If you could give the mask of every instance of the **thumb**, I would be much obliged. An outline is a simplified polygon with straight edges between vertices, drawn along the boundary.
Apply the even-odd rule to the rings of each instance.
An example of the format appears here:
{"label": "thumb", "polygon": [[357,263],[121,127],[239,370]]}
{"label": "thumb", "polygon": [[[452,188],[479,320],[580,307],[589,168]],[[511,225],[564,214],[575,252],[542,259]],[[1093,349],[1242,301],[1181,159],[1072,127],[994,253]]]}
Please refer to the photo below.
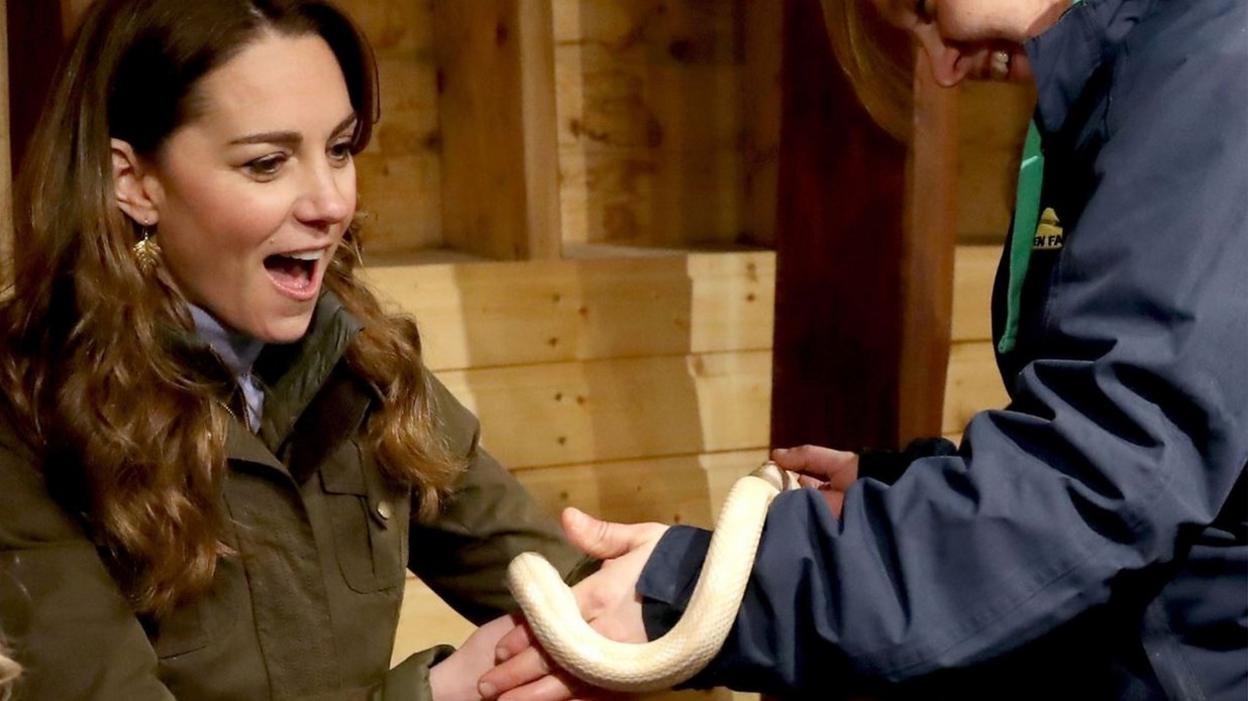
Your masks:
{"label": "thumb", "polygon": [[632,538],[627,525],[602,521],[574,508],[570,507],[562,511],[562,525],[570,542],[587,555],[604,560],[618,557],[632,550]]}

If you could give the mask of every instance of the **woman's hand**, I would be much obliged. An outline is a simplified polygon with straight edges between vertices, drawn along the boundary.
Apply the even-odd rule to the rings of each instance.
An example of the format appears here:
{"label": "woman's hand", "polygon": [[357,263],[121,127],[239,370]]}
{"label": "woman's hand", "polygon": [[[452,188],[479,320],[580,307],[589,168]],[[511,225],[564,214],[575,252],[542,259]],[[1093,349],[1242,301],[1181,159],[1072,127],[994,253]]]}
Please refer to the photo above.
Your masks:
{"label": "woman's hand", "polygon": [[479,701],[479,696],[476,680],[495,665],[495,652],[502,637],[517,626],[520,620],[519,616],[502,616],[481,626],[450,656],[432,667],[429,674],[430,685],[434,701]]}
{"label": "woman's hand", "polygon": [[[640,600],[636,593],[636,584],[643,568],[655,546],[668,527],[659,523],[622,524],[600,521],[574,509],[565,509],[562,518],[565,531],[570,541],[587,554],[605,561],[600,570],[572,588],[582,615],[592,627],[607,638],[624,642],[646,642]],[[559,701],[576,697],[608,698],[611,693],[591,689],[553,665],[543,652],[527,626],[519,625],[501,639],[497,653],[500,664],[481,677],[479,689],[483,698],[501,697],[505,701]]]}
{"label": "woman's hand", "polygon": [[834,515],[839,518],[842,512],[845,491],[858,477],[858,454],[817,446],[805,445],[796,448],[772,450],[771,459],[783,469],[798,473],[801,486],[817,489],[824,498]]}

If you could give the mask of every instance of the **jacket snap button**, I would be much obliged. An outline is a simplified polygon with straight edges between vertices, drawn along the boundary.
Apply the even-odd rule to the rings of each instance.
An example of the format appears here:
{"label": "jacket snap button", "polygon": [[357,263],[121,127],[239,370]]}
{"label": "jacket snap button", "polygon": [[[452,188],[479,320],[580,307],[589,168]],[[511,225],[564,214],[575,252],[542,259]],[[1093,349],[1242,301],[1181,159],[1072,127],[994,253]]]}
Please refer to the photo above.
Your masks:
{"label": "jacket snap button", "polygon": [[377,504],[376,512],[379,517],[384,520],[389,520],[392,514],[392,507],[387,501],[382,501]]}

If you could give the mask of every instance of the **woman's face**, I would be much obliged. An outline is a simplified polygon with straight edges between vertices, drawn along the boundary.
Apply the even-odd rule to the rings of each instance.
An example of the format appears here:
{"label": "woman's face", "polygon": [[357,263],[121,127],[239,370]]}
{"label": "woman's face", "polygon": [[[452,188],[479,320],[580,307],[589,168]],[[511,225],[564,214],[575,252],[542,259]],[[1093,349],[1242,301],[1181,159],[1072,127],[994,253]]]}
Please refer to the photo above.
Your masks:
{"label": "woman's face", "polygon": [[196,87],[197,115],[170,135],[144,174],[158,219],[157,236],[167,266],[183,294],[228,327],[266,342],[292,342],[305,334],[327,269],[357,206],[355,172],[351,149],[356,118],[342,72],[329,46],[317,35],[288,37],[268,33],[218,69],[207,74]]}
{"label": "woman's face", "polygon": [[955,85],[968,76],[985,79],[1024,81],[1032,77],[1022,43],[1053,25],[1071,0],[872,0],[888,22],[911,33],[927,54],[937,83],[946,86]]}

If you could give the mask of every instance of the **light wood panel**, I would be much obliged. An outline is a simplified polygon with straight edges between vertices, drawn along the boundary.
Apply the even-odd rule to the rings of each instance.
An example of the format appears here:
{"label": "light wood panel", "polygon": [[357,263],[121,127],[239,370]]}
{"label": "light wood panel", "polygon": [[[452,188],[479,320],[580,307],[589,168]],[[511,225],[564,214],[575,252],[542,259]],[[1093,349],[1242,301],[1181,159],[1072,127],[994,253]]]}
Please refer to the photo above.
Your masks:
{"label": "light wood panel", "polygon": [[422,329],[428,366],[441,370],[625,357],[765,349],[771,346],[774,284],[774,255],[769,253],[709,254],[647,258],[454,265],[371,265],[365,276],[396,308],[414,315]]}
{"label": "light wood panel", "polygon": [[[770,343],[774,256],[767,253],[582,261],[372,267],[366,275],[398,307],[416,316],[426,340],[428,363],[438,371],[513,365],[513,378],[530,374],[523,366],[529,364],[766,349]],[[955,257],[953,339],[942,431],[958,430],[975,410],[1003,403],[990,346],[989,298],[1000,246],[961,246]],[[498,419],[486,423],[487,433],[498,424],[513,424],[512,406],[505,402],[488,412]],[[482,381],[486,374],[462,374],[462,382]],[[566,364],[560,371],[565,378],[577,373]],[[507,398],[505,389],[484,394]],[[564,455],[563,445],[549,452]],[[534,400],[543,413],[546,402]],[[979,346],[962,341],[984,341]],[[577,461],[559,457],[556,462]],[[533,447],[520,450],[531,455]]]}
{"label": "light wood panel", "polygon": [[960,88],[959,100],[961,117],[957,124],[958,153],[957,180],[958,204],[956,225],[959,242],[967,244],[1002,242],[1007,232],[1013,207],[1019,162],[1028,122],[1034,105],[1034,89],[1030,85],[984,81],[969,81]]}
{"label": "light wood panel", "polygon": [[992,290],[997,268],[1002,252],[1002,247],[998,245],[964,245],[957,247],[954,266],[954,286],[951,337],[953,342],[978,340],[982,341],[991,340],[991,318],[990,311]]}
{"label": "light wood panel", "polygon": [[746,449],[767,446],[771,391],[771,354],[767,351],[743,351],[682,356],[663,356],[440,372],[437,377],[482,420],[484,445],[507,465],[515,468]]}
{"label": "light wood panel", "polygon": [[448,644],[458,646],[470,636],[475,626],[452,609],[419,579],[409,575],[406,584],[392,655],[392,667],[411,655],[439,644]]}
{"label": "light wood panel", "polygon": [[550,3],[542,0],[476,0],[472,2],[435,2],[432,9],[439,76],[439,107],[443,148],[443,228],[446,245],[495,259],[558,258],[560,224],[555,115],[553,28]]}
{"label": "light wood panel", "polygon": [[992,344],[990,309],[992,287],[1002,250],[998,245],[965,246],[958,246],[955,265],[955,282],[951,348],[942,416],[942,432],[956,442],[960,442],[961,433],[973,415],[981,410],[1004,407],[1008,399],[996,365]]}
{"label": "light wood panel", "polygon": [[339,5],[357,22],[374,48],[378,64],[383,117],[368,148],[356,157],[361,211],[367,212],[363,230],[366,249],[371,253],[442,247],[442,144],[438,108],[437,67],[434,60],[433,0],[410,0],[402,2],[367,0],[340,0]]}
{"label": "light wood panel", "polygon": [[991,341],[973,341],[954,344],[951,349],[945,401],[942,422],[942,433],[961,433],[974,414],[985,409],[1004,407],[1009,400],[996,367]]}
{"label": "light wood panel", "polygon": [[628,522],[645,522],[680,523],[707,528],[712,526],[721,504],[733,482],[755,469],[766,459],[767,452],[763,447],[747,450],[606,462],[518,470],[514,473],[534,497],[550,514],[557,515],[564,507],[573,506],[605,520]]}
{"label": "light wood panel", "polygon": [[[760,32],[759,47],[769,42],[765,31],[774,31],[771,52],[779,46],[779,20],[744,28],[742,22],[744,2],[639,0],[553,0],[562,214],[566,241],[671,246],[757,241],[770,237],[765,208],[752,220],[747,201],[749,171],[755,174],[754,190],[768,192],[766,165],[756,168],[746,163],[747,152],[766,153],[779,131],[756,106],[764,99],[778,100],[778,95],[765,92],[770,66],[779,60],[760,52],[755,71],[748,71],[746,34]],[[775,9],[755,8],[750,17],[769,18]],[[757,237],[751,226],[767,227],[768,231]],[[745,126],[747,111],[757,131]]]}

